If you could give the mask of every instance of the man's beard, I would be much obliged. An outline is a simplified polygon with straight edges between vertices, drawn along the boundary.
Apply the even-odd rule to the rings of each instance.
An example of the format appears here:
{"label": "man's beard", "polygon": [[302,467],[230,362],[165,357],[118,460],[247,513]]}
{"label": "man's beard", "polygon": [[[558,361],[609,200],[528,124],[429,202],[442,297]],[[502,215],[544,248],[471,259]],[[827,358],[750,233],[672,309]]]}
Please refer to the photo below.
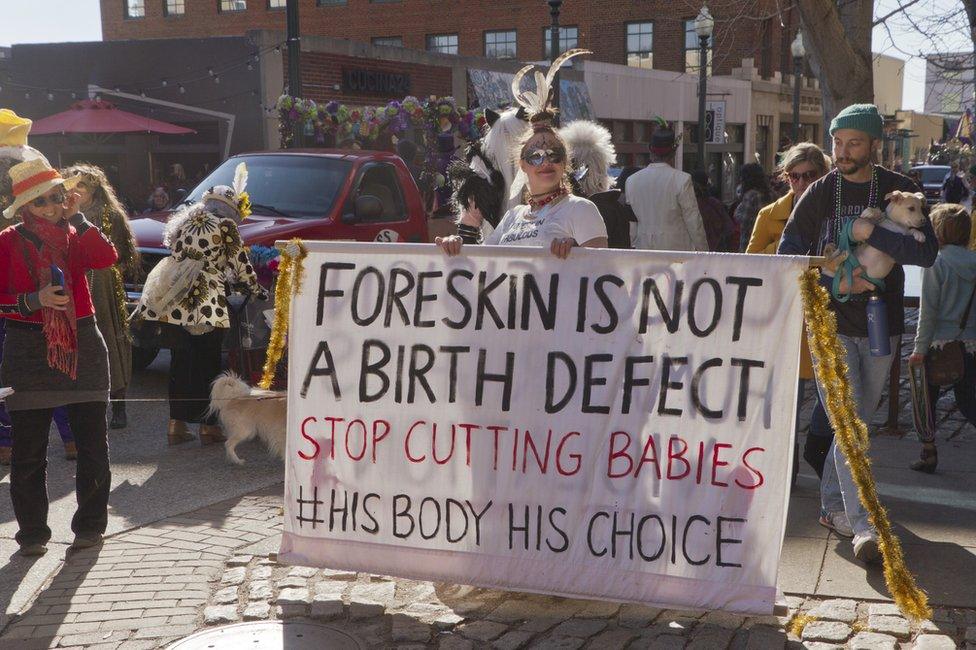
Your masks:
{"label": "man's beard", "polygon": [[844,159],[839,159],[835,160],[835,165],[842,174],[847,175],[851,175],[871,164],[870,155],[868,155],[861,159],[854,159],[850,158]]}

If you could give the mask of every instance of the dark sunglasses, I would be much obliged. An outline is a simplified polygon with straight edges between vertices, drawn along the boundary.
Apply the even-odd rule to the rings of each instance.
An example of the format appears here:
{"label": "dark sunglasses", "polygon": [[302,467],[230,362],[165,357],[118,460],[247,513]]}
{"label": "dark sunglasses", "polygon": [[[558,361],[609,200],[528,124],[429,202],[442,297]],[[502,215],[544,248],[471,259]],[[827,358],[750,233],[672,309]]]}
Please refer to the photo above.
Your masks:
{"label": "dark sunglasses", "polygon": [[66,200],[66,194],[62,191],[61,191],[46,197],[44,196],[39,197],[31,202],[32,205],[37,208],[43,208],[50,203],[53,205],[62,205]]}
{"label": "dark sunglasses", "polygon": [[819,172],[815,170],[811,170],[800,174],[792,172],[787,173],[788,178],[795,183],[803,180],[809,183],[817,180],[820,176]]}
{"label": "dark sunglasses", "polygon": [[534,167],[540,166],[547,161],[553,164],[559,164],[565,161],[566,157],[563,151],[547,149],[548,150],[536,149],[525,153],[522,158],[525,162]]}

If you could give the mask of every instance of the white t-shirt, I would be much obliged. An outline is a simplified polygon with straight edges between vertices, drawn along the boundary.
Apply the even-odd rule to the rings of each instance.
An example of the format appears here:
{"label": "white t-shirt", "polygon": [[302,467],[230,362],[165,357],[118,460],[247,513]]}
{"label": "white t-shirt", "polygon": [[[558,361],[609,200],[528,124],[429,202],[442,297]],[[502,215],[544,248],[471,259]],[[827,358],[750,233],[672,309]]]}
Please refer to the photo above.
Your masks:
{"label": "white t-shirt", "polygon": [[498,226],[485,240],[484,244],[495,245],[549,247],[554,239],[572,237],[579,245],[598,237],[607,237],[606,226],[595,204],[585,198],[569,195],[564,199],[548,204],[531,216],[529,205],[519,205],[506,212]]}

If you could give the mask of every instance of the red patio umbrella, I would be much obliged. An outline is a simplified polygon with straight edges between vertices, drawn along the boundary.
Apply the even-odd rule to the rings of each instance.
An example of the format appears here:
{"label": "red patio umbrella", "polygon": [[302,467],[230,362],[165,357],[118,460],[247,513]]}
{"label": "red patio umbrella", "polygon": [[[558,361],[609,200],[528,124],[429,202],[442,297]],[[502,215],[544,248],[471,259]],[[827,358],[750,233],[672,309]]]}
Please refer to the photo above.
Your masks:
{"label": "red patio umbrella", "polygon": [[70,134],[152,133],[174,135],[193,134],[194,130],[143,116],[116,108],[112,103],[102,100],[83,100],[75,103],[66,111],[34,121],[30,135]]}

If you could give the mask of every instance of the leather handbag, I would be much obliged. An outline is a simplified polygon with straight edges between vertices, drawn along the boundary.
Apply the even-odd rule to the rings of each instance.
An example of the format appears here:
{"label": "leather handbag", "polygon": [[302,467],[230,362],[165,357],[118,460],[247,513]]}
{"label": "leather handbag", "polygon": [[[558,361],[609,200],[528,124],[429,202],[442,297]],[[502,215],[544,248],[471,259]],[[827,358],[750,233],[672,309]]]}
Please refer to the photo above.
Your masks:
{"label": "leather handbag", "polygon": [[[942,348],[931,348],[927,353],[925,359],[925,367],[928,382],[941,387],[953,386],[964,377],[964,359],[966,352],[964,343],[960,340],[954,340],[946,343]],[[965,328],[976,292],[976,284],[959,323],[960,330],[959,335],[960,337]]]}

